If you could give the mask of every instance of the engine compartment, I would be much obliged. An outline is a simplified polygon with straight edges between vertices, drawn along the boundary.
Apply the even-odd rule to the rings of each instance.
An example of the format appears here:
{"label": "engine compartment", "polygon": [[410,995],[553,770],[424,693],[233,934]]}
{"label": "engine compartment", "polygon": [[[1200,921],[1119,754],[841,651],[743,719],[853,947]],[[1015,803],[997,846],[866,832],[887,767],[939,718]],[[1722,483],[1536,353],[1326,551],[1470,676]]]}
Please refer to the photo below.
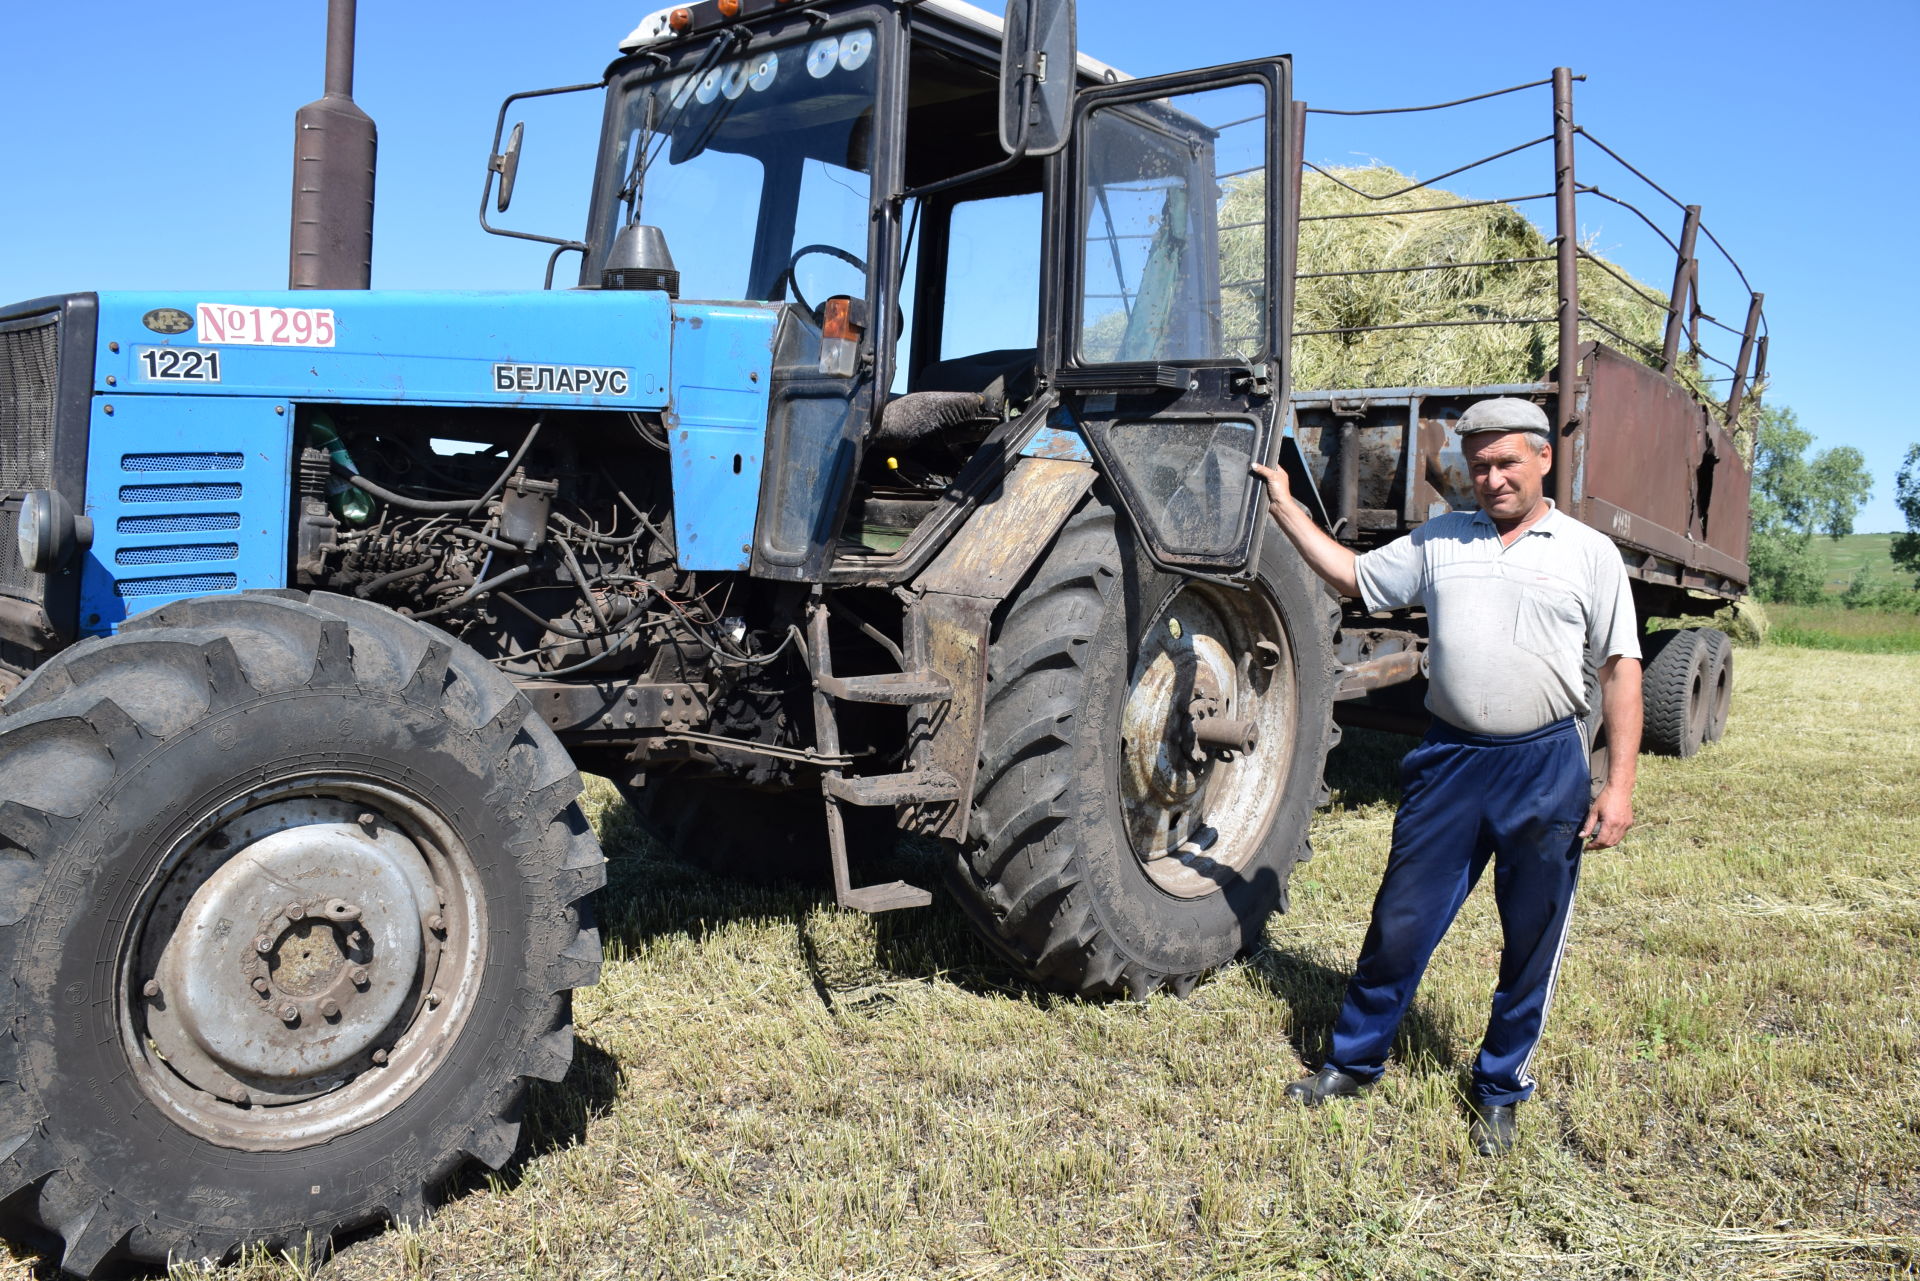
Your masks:
{"label": "engine compartment", "polygon": [[[805,595],[793,585],[760,583],[743,574],[677,568],[665,424],[653,414],[464,410],[437,416],[387,407],[331,406],[302,410],[291,585],[361,597],[442,628],[518,681],[687,687],[699,706],[669,712],[674,725],[778,747],[797,743],[794,671],[805,670],[798,638]],[[697,753],[765,782],[785,769],[780,758],[722,750]],[[647,729],[628,716],[608,739]]]}

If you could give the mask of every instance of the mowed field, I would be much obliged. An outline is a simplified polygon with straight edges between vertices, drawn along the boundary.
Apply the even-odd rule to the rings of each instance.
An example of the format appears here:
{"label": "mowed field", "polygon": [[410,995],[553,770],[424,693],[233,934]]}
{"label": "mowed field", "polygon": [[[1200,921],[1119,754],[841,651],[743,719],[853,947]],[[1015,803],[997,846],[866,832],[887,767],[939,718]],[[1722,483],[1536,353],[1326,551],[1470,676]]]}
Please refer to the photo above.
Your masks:
{"label": "mowed field", "polygon": [[[1365,1097],[1307,1114],[1282,1100],[1283,1087],[1320,1056],[1388,845],[1399,739],[1352,734],[1332,763],[1337,802],[1316,820],[1315,849],[1260,954],[1203,982],[1189,999],[1088,1005],[1024,986],[943,906],[874,920],[835,912],[814,890],[745,888],[688,872],[650,848],[603,785],[591,797],[615,865],[601,911],[608,958],[602,985],[578,997],[579,1057],[564,1084],[535,1086],[519,1155],[501,1174],[467,1173],[430,1225],[369,1235],[318,1266],[256,1258],[215,1274],[223,1278],[1537,1278],[1879,1278],[1916,1275],[1920,1241],[1920,656],[1739,650],[1735,712],[1726,740],[1690,761],[1644,759],[1636,827],[1622,849],[1591,855],[1519,1150],[1506,1160],[1480,1159],[1466,1146],[1461,1088],[1485,1015],[1499,941],[1488,885],[1480,887],[1436,957],[1385,1081]],[[0,1276],[51,1275],[46,1263],[18,1253]],[[910,875],[935,876],[928,853],[907,854]]]}

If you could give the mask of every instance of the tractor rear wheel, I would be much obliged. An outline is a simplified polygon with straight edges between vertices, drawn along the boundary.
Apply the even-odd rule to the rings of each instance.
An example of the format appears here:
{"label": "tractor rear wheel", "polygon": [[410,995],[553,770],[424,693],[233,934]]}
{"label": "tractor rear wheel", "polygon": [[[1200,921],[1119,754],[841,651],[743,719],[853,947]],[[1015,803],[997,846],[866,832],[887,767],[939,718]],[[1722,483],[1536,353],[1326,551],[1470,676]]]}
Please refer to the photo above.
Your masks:
{"label": "tractor rear wheel", "polygon": [[231,1257],[244,1244],[301,1252],[362,1224],[423,1217],[428,1193],[470,1155],[497,1169],[513,1154],[528,1079],[560,1080],[571,1061],[570,989],[595,981],[601,951],[583,899],[605,879],[599,848],[575,801],[579,776],[558,742],[507,679],[450,636],[361,600],[271,592],[183,601],[132,619],[118,636],[78,644],[40,669],[7,700],[0,727],[0,959],[12,980],[0,1044],[0,1231],[47,1230],[63,1239],[62,1268],[83,1276],[108,1266]]}
{"label": "tractor rear wheel", "polygon": [[1326,793],[1321,769],[1333,736],[1331,633],[1339,610],[1284,540],[1269,538],[1248,591],[1157,572],[1109,507],[1095,499],[1076,512],[997,621],[989,652],[985,726],[972,841],[955,856],[949,880],[957,898],[983,934],[1031,977],[1089,996],[1125,993],[1139,1000],[1162,986],[1183,995],[1203,973],[1258,946],[1269,914],[1284,905],[1291,868],[1305,855],[1310,814]]}

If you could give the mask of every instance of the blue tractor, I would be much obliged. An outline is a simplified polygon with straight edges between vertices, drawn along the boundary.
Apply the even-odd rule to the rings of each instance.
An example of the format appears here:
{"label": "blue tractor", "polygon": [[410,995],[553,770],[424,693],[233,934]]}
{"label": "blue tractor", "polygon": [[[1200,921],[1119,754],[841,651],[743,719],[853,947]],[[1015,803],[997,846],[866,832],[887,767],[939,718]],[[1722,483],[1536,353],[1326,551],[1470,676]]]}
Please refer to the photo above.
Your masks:
{"label": "blue tractor", "polygon": [[[596,980],[601,948],[589,909],[604,861],[576,800],[581,768],[610,777],[665,838],[721,870],[830,871],[839,904],[869,913],[927,904],[928,889],[855,876],[897,828],[941,843],[949,889],[985,937],[1034,980],[1092,996],[1177,991],[1256,943],[1304,847],[1332,729],[1331,599],[1260,525],[1249,463],[1280,456],[1297,164],[1285,58],[1136,81],[1075,53],[1070,6],[1013,0],[1005,20],[954,0],[699,0],[644,20],[594,86],[606,106],[585,234],[550,242],[578,284],[516,293],[86,291],[0,308],[0,955],[10,976],[0,1049],[0,1231],[59,1236],[66,1270],[228,1256],[246,1242],[290,1249],[369,1222],[420,1217],[428,1193],[469,1156],[497,1168],[514,1153],[525,1084],[568,1072],[571,989]],[[483,209],[506,210],[525,134],[495,144]]]}

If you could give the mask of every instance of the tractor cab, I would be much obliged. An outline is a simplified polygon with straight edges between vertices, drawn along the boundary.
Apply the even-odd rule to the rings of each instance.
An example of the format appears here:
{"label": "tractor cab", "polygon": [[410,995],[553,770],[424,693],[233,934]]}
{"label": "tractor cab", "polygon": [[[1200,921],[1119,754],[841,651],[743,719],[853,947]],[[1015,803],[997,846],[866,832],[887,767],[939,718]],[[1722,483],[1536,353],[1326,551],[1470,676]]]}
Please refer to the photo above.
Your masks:
{"label": "tractor cab", "polygon": [[[751,569],[755,577],[801,581],[901,581],[992,491],[1006,464],[1051,424],[1072,436],[1061,448],[1099,459],[1155,559],[1174,567],[1233,574],[1248,563],[1255,520],[1247,464],[1266,458],[1282,387],[1291,201],[1288,64],[1278,59],[1140,81],[1072,52],[1071,18],[1057,6],[1013,4],[1011,23],[963,3],[790,5],[706,2],[656,13],[632,32],[607,74],[607,102],[579,281],[586,289],[632,283],[632,241],[643,226],[655,256],[638,280],[684,299],[780,306]],[[677,327],[675,362],[697,333]]]}

